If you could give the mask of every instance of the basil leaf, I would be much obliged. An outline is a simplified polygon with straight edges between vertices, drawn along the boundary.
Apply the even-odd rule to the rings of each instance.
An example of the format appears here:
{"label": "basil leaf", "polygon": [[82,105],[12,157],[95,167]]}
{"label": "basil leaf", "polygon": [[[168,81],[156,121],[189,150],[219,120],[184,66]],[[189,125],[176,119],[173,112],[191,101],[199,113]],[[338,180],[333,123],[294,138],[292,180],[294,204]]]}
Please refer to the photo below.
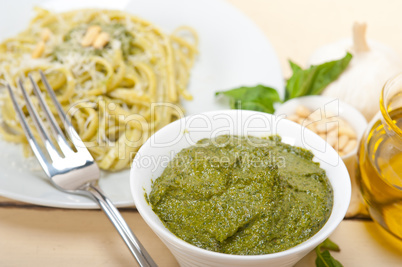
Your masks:
{"label": "basil leaf", "polygon": [[344,58],[336,61],[327,62],[317,66],[317,70],[316,79],[310,90],[309,94],[312,95],[320,94],[323,90],[328,85],[339,77],[341,73],[345,70],[353,56],[349,53],[347,53]]}
{"label": "basil leaf", "polygon": [[[314,80],[316,76],[317,70],[317,66],[311,66],[308,70],[304,70],[299,67],[291,61],[290,63],[292,67],[293,73],[292,77],[287,81],[286,90],[288,93],[288,99],[295,98],[301,96],[308,95],[309,92],[311,87],[314,83]],[[295,68],[292,66],[297,66],[297,68]]]}
{"label": "basil leaf", "polygon": [[293,74],[287,82],[286,88],[285,99],[286,100],[297,97],[308,95],[315,95],[319,94],[332,82],[337,79],[342,72],[346,69],[352,57],[351,53],[347,53],[342,59],[337,60],[328,62],[318,65],[311,65],[308,69],[304,70],[299,66],[291,61],[289,61],[290,66],[293,72]]}
{"label": "basil leaf", "polygon": [[333,251],[339,252],[340,250],[339,246],[328,238],[325,241],[320,244],[320,248],[323,249],[325,249]]}
{"label": "basil leaf", "polygon": [[277,102],[281,102],[278,92],[273,88],[261,85],[258,85],[253,87],[242,87],[226,91],[218,92],[217,91],[216,95],[224,95],[230,98],[231,108],[234,109],[244,109],[264,112],[269,113],[273,113],[275,110],[273,105]]}
{"label": "basil leaf", "polygon": [[[268,109],[263,105],[259,103],[253,102],[246,102],[244,103],[239,105],[237,108],[238,109],[250,110],[264,112],[268,113],[272,113],[275,111],[273,107]],[[237,102],[240,103],[242,102]]]}
{"label": "basil leaf", "polygon": [[289,59],[289,63],[291,68],[293,72],[301,71],[302,69],[300,66],[290,60]]}
{"label": "basil leaf", "polygon": [[[333,258],[328,250],[339,251],[340,251],[340,247],[328,238],[327,239],[318,246],[317,246],[315,250],[317,257],[315,263],[316,263],[316,267],[343,267],[343,266],[340,262]],[[326,249],[322,252],[321,249]]]}
{"label": "basil leaf", "polygon": [[316,250],[317,255],[316,262],[315,260],[316,266],[317,267],[343,267],[343,265],[338,261],[331,256],[328,250],[326,250],[322,252],[321,251],[317,252]]}

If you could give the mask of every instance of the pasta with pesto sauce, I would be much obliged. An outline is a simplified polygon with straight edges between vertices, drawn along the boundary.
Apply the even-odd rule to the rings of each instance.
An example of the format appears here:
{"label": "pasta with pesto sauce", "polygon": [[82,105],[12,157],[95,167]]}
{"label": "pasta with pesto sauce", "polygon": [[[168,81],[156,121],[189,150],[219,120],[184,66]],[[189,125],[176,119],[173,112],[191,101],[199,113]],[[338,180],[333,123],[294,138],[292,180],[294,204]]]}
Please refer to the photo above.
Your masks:
{"label": "pasta with pesto sauce", "polygon": [[[101,169],[112,171],[117,171],[129,167],[132,156],[149,137],[155,131],[181,116],[180,99],[192,100],[187,88],[191,69],[196,58],[198,38],[196,33],[191,27],[182,26],[169,35],[164,33],[151,23],[122,11],[90,9],[56,13],[36,8],[36,15],[26,30],[0,44],[0,88],[8,83],[17,88],[17,80],[22,76],[26,89],[32,94],[32,88],[26,77],[30,73],[44,92],[38,71],[42,69],[64,110]],[[7,141],[23,144],[25,155],[29,155],[30,149],[7,92],[2,90],[0,135]],[[44,96],[53,113],[57,113],[49,97]],[[35,129],[25,107],[23,108],[33,129]],[[33,105],[38,106],[36,98],[32,96]],[[16,89],[17,95],[23,106],[22,97]]]}

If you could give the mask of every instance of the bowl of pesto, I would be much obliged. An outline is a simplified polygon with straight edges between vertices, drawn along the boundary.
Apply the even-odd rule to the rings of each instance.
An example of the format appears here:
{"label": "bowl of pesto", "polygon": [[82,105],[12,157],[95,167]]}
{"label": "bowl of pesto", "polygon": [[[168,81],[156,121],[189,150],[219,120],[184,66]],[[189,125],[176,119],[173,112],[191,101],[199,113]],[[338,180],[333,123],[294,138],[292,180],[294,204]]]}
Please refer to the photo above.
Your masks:
{"label": "bowl of pesto", "polygon": [[345,166],[335,150],[315,133],[291,121],[265,113],[242,110],[226,110],[203,113],[182,118],[166,126],[154,134],[141,148],[134,159],[130,175],[131,189],[136,207],[146,222],[171,251],[181,266],[292,266],[331,234],[343,219],[349,204],[351,193],[350,177]]}

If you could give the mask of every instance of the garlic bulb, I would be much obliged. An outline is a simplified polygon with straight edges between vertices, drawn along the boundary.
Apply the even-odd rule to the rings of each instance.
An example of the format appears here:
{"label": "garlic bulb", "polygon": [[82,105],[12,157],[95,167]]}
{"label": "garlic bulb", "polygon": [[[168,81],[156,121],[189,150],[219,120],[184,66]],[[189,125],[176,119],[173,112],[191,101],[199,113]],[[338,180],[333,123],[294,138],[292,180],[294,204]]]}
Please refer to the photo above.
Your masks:
{"label": "garlic bulb", "polygon": [[379,110],[379,100],[382,88],[387,80],[402,71],[402,62],[398,54],[388,47],[380,43],[371,40],[367,42],[365,36],[366,28],[366,24],[361,24],[355,23],[353,30],[353,38],[345,39],[327,45],[317,50],[311,57],[309,61],[309,65],[317,65],[325,62],[342,58],[348,50],[353,56],[353,57],[348,67],[337,80],[333,82],[323,91],[322,95],[338,98],[358,109],[365,117],[369,122]]}

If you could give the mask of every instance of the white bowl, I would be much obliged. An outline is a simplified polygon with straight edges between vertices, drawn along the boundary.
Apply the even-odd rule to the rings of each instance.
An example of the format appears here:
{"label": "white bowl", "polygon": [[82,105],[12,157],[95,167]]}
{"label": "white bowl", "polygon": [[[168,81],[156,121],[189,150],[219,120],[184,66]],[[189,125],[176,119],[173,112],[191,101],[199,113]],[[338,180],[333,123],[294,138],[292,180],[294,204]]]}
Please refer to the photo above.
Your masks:
{"label": "white bowl", "polygon": [[[334,191],[334,202],[331,214],[323,228],[308,240],[290,249],[277,253],[262,255],[232,255],[214,252],[196,247],[180,239],[168,230],[153,211],[146,199],[145,193],[150,194],[152,182],[160,176],[169,161],[184,148],[194,145],[198,140],[205,138],[213,138],[222,134],[242,135],[265,136],[276,134],[282,137],[282,141],[291,145],[308,148],[311,142],[315,143],[324,142],[319,136],[295,123],[269,114],[251,111],[228,110],[203,113],[183,118],[168,125],[157,132],[141,147],[133,162],[130,177],[131,189],[136,206],[145,221],[166,245],[174,255],[181,266],[292,266],[331,234],[343,219],[349,204],[351,193],[351,188],[349,176],[345,166],[334,149],[330,147],[323,153],[312,151],[315,155],[314,160],[320,163],[322,167],[326,172]],[[338,164],[333,164],[335,160]]]}

